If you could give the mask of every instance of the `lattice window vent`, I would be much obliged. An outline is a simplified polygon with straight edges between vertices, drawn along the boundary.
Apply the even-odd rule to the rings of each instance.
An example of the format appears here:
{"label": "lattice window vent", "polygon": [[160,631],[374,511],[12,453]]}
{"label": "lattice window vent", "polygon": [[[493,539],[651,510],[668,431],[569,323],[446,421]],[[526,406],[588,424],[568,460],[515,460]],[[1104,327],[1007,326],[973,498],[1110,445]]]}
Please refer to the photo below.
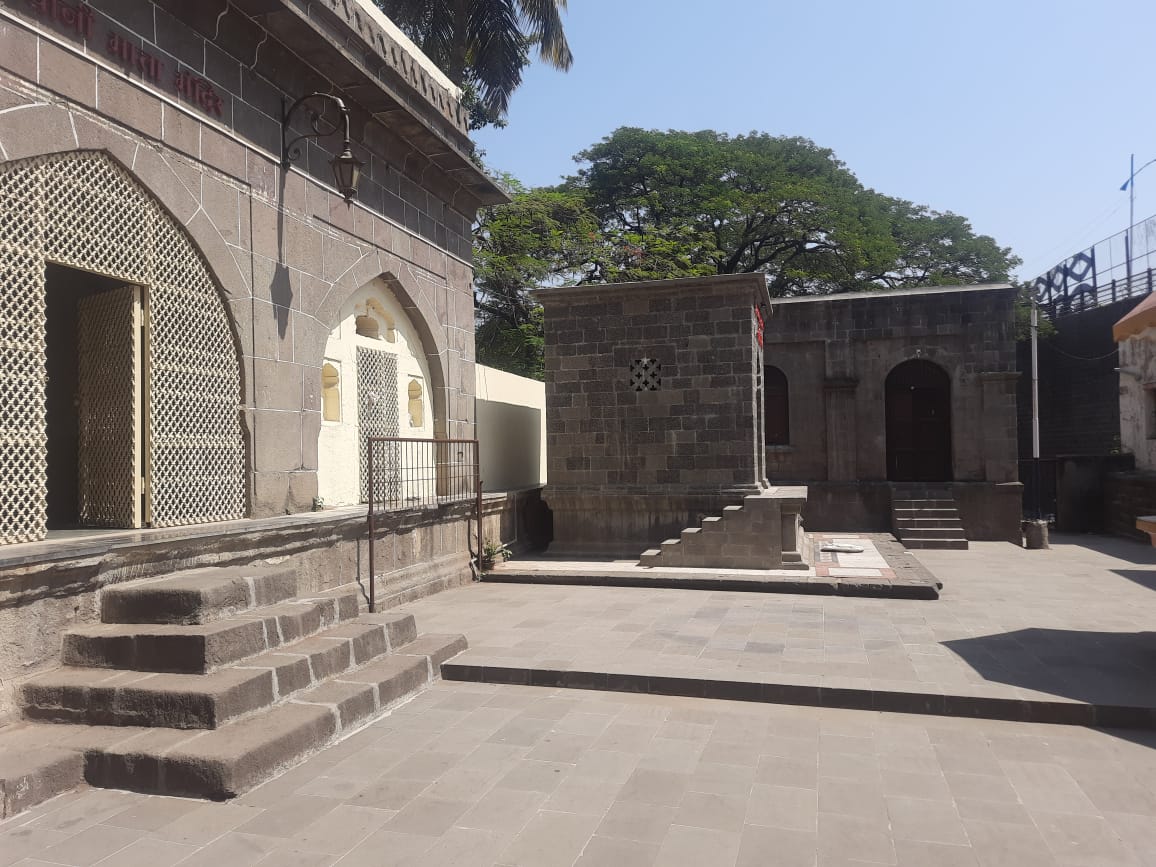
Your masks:
{"label": "lattice window vent", "polygon": [[646,391],[658,391],[661,386],[661,364],[658,360],[650,358],[640,358],[632,361],[630,367],[630,385],[633,391],[639,392]]}

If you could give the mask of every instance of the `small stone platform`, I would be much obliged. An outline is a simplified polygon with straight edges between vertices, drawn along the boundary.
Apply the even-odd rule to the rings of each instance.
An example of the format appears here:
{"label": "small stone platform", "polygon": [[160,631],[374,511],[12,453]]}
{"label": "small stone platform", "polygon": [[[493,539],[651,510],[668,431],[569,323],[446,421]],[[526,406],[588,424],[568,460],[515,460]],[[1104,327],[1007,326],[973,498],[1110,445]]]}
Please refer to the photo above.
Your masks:
{"label": "small stone platform", "polygon": [[[554,558],[547,555],[529,555],[499,564],[483,576],[484,581],[503,583],[665,588],[913,599],[937,599],[941,584],[888,534],[808,534],[808,544],[814,548],[816,563],[813,567],[771,570],[644,566],[629,560],[603,560]],[[829,543],[863,547],[863,553],[824,552],[820,549]]]}

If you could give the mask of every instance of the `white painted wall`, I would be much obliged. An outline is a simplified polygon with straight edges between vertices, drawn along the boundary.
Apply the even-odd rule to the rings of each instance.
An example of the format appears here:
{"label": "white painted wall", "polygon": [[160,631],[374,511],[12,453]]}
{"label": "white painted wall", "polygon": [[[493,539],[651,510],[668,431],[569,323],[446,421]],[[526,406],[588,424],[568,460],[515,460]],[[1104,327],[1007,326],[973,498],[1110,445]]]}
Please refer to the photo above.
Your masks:
{"label": "white painted wall", "polygon": [[488,492],[516,490],[544,485],[546,481],[546,424],[544,383],[483,366],[476,365],[476,415],[483,489]]}
{"label": "white painted wall", "polygon": [[1149,328],[1119,343],[1121,447],[1134,454],[1137,469],[1156,471],[1156,421],[1153,417],[1152,402],[1156,397],[1156,328]]}
{"label": "white painted wall", "polygon": [[[397,391],[399,414],[399,435],[403,437],[428,438],[433,436],[434,425],[429,372],[420,338],[412,323],[383,280],[378,278],[353,294],[342,308],[339,323],[327,339],[324,362],[338,367],[341,417],[339,421],[323,421],[318,444],[318,493],[327,506],[356,504],[360,497],[357,374],[356,366],[357,346],[363,346],[396,354],[398,363]],[[410,382],[420,381],[423,394],[422,424],[414,426],[408,411]],[[357,335],[355,321],[357,316],[369,314],[379,320],[380,332],[378,339]]]}

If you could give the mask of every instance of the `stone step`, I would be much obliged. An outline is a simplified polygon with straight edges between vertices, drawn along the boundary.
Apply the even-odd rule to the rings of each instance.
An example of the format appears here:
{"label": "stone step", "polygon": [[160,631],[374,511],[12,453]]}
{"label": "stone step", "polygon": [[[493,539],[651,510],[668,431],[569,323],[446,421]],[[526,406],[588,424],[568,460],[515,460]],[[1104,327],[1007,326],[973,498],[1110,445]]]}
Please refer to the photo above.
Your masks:
{"label": "stone step", "polygon": [[272,567],[215,567],[177,573],[167,577],[133,582],[106,587],[101,592],[101,620],[106,623],[163,623],[202,624],[247,610],[275,604],[297,596],[297,578],[295,569]]}
{"label": "stone step", "polygon": [[954,500],[949,498],[939,499],[925,498],[923,499],[892,499],[892,506],[893,510],[902,509],[947,509],[956,510],[956,504]]}
{"label": "stone step", "polygon": [[949,539],[922,538],[918,539],[900,539],[906,548],[911,549],[968,550],[968,543],[966,539]]}
{"label": "stone step", "polygon": [[411,614],[367,614],[304,639],[206,674],[138,672],[69,666],[31,679],[23,687],[24,712],[27,719],[111,726],[148,726],[181,729],[214,729],[283,700],[318,683],[358,667],[414,641],[417,631]]}
{"label": "stone step", "polygon": [[440,664],[466,648],[465,639],[459,635],[423,635],[398,651],[301,692],[290,699],[214,730],[198,731],[136,727],[109,728],[100,726],[25,724],[22,738],[62,744],[61,750],[82,760],[85,780],[91,785],[157,794],[224,799],[238,795],[354,731],[440,677]]}
{"label": "stone step", "polygon": [[686,542],[691,541],[695,537],[701,534],[702,530],[698,527],[692,527],[681,530],[680,535],[680,542]]}
{"label": "stone step", "polygon": [[721,531],[723,528],[723,518],[719,516],[704,517],[701,523],[701,529],[706,532],[710,532]]}
{"label": "stone step", "polygon": [[60,794],[70,791],[83,783],[84,759],[82,753],[47,745],[53,743],[52,738],[44,738],[43,745],[0,751],[0,820],[6,819]]}
{"label": "stone step", "polygon": [[955,528],[933,527],[935,528],[913,528],[903,529],[899,531],[900,540],[906,542],[913,539],[966,539],[963,527]]}
{"label": "stone step", "polygon": [[68,630],[63,637],[62,661],[69,666],[98,667],[174,673],[207,673],[223,666],[299,640],[358,615],[358,593],[357,589],[344,589],[327,597],[287,602],[248,610],[240,614],[199,624],[131,624],[105,623]]}
{"label": "stone step", "polygon": [[640,555],[639,566],[658,566],[662,563],[661,558],[662,552],[658,549],[648,549]]}
{"label": "stone step", "polygon": [[919,517],[895,517],[895,526],[900,529],[913,528],[926,528],[939,527],[962,528],[962,522],[956,517]]}
{"label": "stone step", "polygon": [[929,518],[958,519],[958,511],[954,508],[892,508],[893,517],[897,519],[904,518]]}

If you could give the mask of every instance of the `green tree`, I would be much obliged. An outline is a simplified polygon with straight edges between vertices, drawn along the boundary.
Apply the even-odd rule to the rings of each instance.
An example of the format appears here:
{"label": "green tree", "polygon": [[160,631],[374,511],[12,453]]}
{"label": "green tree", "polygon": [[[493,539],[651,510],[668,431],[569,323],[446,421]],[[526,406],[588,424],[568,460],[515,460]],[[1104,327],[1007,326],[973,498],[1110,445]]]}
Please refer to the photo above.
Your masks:
{"label": "green tree", "polygon": [[798,294],[923,285],[1004,281],[1018,260],[988,237],[975,235],[964,218],[882,195],[863,187],[833,152],[799,137],[776,137],[757,132],[733,137],[711,131],[689,132],[621,128],[575,158],[584,165],[565,187],[584,196],[590,209],[598,216],[611,253],[608,268],[598,276],[608,282],[709,273],[767,272],[774,294]]}
{"label": "green tree", "polygon": [[599,224],[580,196],[565,191],[542,189],[528,191],[506,177],[513,192],[512,203],[484,209],[479,213],[474,243],[476,334],[478,362],[529,377],[542,379],[542,320],[540,307],[529,297],[528,288],[588,282],[598,270],[602,249]]}
{"label": "green tree", "polygon": [[802,138],[753,133],[733,137],[712,131],[688,132],[622,128],[576,156],[580,170],[558,187],[519,191],[511,204],[488,209],[480,218],[475,246],[480,360],[515,372],[540,370],[540,330],[535,330],[534,307],[525,291],[536,286],[630,281],[731,273],[765,272],[774,296],[1007,281],[1018,259],[988,236],[976,235],[966,219],[865,189],[833,152]]}
{"label": "green tree", "polygon": [[464,89],[464,101],[471,112],[471,127],[475,129],[488,124],[504,125],[510,97],[521,83],[523,70],[530,61],[530,50],[536,46],[541,60],[558,69],[568,70],[574,61],[563,30],[560,12],[566,8],[566,0],[374,0],[377,4],[453,82]]}

